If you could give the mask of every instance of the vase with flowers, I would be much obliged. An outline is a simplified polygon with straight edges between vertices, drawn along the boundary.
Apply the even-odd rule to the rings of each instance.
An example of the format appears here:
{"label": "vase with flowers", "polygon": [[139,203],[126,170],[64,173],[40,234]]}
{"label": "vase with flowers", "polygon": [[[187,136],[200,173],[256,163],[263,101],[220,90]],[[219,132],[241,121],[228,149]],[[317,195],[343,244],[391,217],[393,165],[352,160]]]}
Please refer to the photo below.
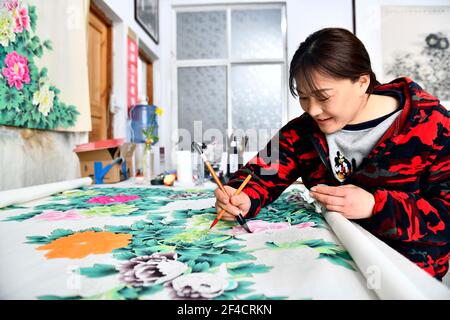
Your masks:
{"label": "vase with flowers", "polygon": [[150,128],[146,129],[143,130],[143,132],[146,137],[145,147],[143,157],[143,173],[144,179],[146,183],[149,183],[152,178],[153,180],[154,174],[154,153],[152,148],[152,144],[158,142],[159,138],[152,133],[154,128],[152,125]]}
{"label": "vase with flowers", "polygon": [[156,176],[154,170],[154,151],[152,146],[159,142],[159,138],[157,132],[157,128],[156,115],[162,116],[162,109],[155,106],[155,118],[151,125],[147,128],[143,129],[143,134],[145,138],[145,145],[143,157],[143,174],[145,183],[150,183],[150,180]]}

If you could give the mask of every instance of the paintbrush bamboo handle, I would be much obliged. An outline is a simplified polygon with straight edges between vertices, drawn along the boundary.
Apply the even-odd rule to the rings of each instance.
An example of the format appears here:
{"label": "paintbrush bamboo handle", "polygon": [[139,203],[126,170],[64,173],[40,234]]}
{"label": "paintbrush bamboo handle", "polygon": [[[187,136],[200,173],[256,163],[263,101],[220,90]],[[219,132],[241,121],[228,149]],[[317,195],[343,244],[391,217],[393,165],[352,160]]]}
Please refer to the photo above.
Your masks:
{"label": "paintbrush bamboo handle", "polygon": [[241,192],[245,187],[252,177],[252,176],[250,173],[247,177],[237,190],[235,194],[233,195],[239,195]]}
{"label": "paintbrush bamboo handle", "polygon": [[218,215],[217,215],[216,219],[219,220],[220,220],[226,211],[226,210],[222,208]]}
{"label": "paintbrush bamboo handle", "polygon": [[219,186],[220,190],[226,194],[227,194],[226,190],[225,189],[217,175],[209,162],[210,161],[205,160],[204,162],[212,176],[217,185]]}

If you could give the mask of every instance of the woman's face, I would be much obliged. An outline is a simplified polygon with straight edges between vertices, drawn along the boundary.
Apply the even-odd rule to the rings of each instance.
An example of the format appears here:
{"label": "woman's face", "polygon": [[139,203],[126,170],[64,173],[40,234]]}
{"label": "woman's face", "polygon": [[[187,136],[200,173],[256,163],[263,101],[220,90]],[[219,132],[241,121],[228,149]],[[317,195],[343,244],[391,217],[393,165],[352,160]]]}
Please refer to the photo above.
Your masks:
{"label": "woman's face", "polygon": [[[313,76],[314,81],[318,90],[314,92],[304,92],[298,90],[301,108],[314,119],[323,133],[330,134],[335,132],[341,129],[348,124],[352,124],[352,122],[365,105],[367,98],[366,91],[370,81],[369,76],[361,76],[358,81],[353,82],[349,79],[337,79],[315,72]],[[297,88],[307,88],[308,86],[302,85],[300,77],[295,77],[298,85]],[[319,91],[327,98],[320,98],[316,95]]]}

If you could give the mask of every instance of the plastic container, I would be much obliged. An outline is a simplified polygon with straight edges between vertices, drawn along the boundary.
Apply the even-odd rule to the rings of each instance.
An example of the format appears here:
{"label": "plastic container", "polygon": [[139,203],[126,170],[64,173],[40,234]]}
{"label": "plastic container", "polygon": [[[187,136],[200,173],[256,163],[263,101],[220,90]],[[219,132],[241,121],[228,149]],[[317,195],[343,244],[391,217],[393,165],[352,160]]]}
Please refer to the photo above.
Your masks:
{"label": "plastic container", "polygon": [[[150,128],[152,126],[154,127],[153,134],[157,136],[158,134],[158,126],[156,114],[156,106],[154,105],[139,104],[134,106],[131,110],[130,114],[131,122],[131,142],[138,143],[145,143],[146,141],[143,130]],[[155,142],[153,145],[157,143]]]}

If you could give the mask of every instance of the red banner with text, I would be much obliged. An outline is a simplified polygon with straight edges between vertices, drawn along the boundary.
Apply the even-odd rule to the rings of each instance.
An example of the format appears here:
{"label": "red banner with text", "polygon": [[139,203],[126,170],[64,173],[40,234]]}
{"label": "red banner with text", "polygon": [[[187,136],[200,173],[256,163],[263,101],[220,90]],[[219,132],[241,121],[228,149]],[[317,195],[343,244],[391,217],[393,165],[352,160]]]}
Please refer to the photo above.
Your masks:
{"label": "red banner with text", "polygon": [[129,37],[128,38],[128,114],[129,116],[132,107],[137,104],[138,100],[138,58],[139,52],[138,48],[137,41]]}

